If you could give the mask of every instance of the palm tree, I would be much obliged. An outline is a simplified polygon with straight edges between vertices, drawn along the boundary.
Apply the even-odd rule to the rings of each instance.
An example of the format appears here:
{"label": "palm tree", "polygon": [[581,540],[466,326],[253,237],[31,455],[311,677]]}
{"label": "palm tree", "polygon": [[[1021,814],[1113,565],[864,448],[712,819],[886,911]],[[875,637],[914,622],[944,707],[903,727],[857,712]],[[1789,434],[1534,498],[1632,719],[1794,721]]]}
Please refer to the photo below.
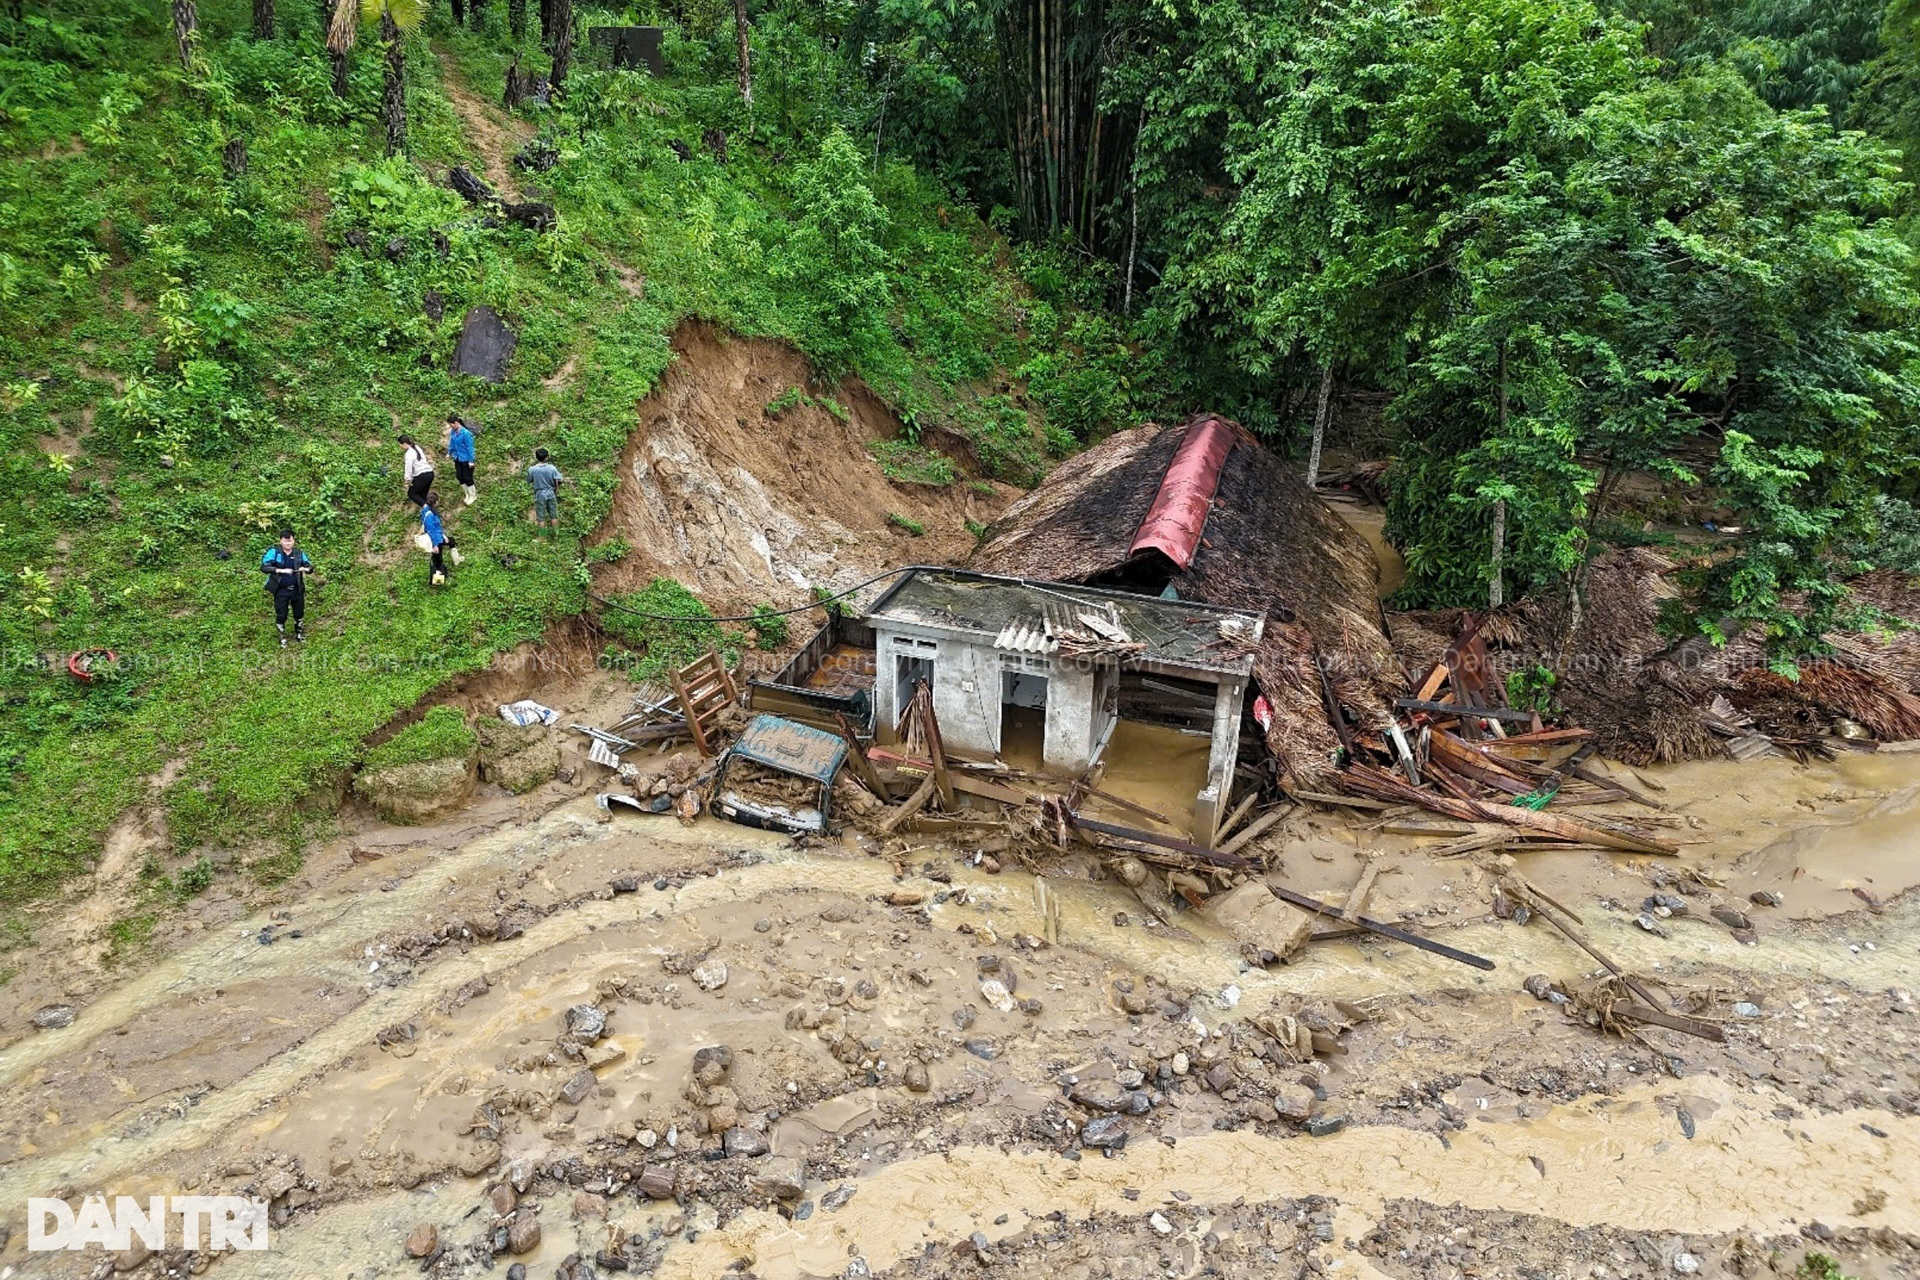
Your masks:
{"label": "palm tree", "polygon": [[385,54],[385,76],[383,98],[383,119],[386,127],[388,156],[406,151],[408,126],[405,97],[404,35],[418,29],[424,19],[427,0],[338,0],[329,34],[328,47],[335,60],[335,91],[344,96],[345,54],[356,44],[359,22],[377,22]]}
{"label": "palm tree", "polygon": [[569,67],[574,43],[573,0],[551,0],[553,61],[549,81],[550,91],[557,96],[562,92]]}
{"label": "palm tree", "polygon": [[171,9],[180,63],[183,72],[191,72],[195,46],[197,41],[197,12],[194,0],[172,0]]}

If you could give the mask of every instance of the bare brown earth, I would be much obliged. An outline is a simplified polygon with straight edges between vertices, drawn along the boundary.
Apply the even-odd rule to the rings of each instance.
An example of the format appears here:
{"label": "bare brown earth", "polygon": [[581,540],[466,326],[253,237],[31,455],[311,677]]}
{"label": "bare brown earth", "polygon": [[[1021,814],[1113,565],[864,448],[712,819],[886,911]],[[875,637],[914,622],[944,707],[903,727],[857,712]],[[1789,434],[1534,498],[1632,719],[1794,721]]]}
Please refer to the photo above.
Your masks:
{"label": "bare brown earth", "polygon": [[[679,580],[713,605],[744,607],[771,601],[783,607],[805,602],[811,584],[845,588],[886,568],[915,563],[956,563],[975,545],[966,523],[991,521],[1018,492],[1004,485],[967,482],[964,458],[955,485],[931,486],[889,481],[867,447],[901,436],[899,418],[856,379],[829,388],[817,384],[807,360],[785,343],[727,336],[705,324],[689,321],[673,337],[674,362],[639,410],[638,427],[623,456],[613,511],[593,540],[622,538],[633,552],[601,573],[601,590],[632,590],[661,575]],[[810,399],[775,414],[768,405],[796,388]],[[896,514],[922,527],[921,536],[888,517]],[[844,412],[845,420],[821,403],[830,397]]]}
{"label": "bare brown earth", "polygon": [[[1729,1029],[1725,1045],[1654,1031],[1642,1045],[1606,1035],[1519,990],[1530,973],[1578,983],[1594,966],[1543,925],[1494,918],[1487,870],[1328,812],[1295,812],[1271,846],[1287,884],[1340,895],[1366,847],[1389,866],[1370,909],[1497,960],[1489,974],[1372,940],[1314,943],[1296,964],[1260,971],[1191,912],[1156,921],[1132,892],[1069,857],[1049,881],[1063,906],[1059,943],[1044,943],[1032,876],[980,869],[964,850],[855,838],[806,846],[725,824],[599,814],[587,796],[603,773],[568,748],[577,778],[517,799],[482,788],[470,811],[434,828],[386,828],[356,813],[292,884],[242,895],[219,887],[187,908],[139,963],[99,972],[59,948],[27,949],[0,1022],[0,1274],[74,1276],[111,1264],[98,1255],[26,1256],[20,1210],[27,1195],[238,1191],[274,1200],[273,1251],[214,1261],[220,1276],[418,1275],[402,1241],[423,1221],[438,1228],[432,1275],[477,1275],[518,1261],[545,1278],[576,1254],[596,1276],[618,1264],[664,1276],[1236,1276],[1670,1276],[1682,1251],[1708,1276],[1789,1273],[1816,1247],[1859,1276],[1911,1275],[1920,1228],[1913,945],[1920,907],[1909,901],[1920,757],[1867,755],[1818,767],[1695,765],[1653,772],[1686,853],[1677,861],[1593,853],[1521,854],[1533,882],[1580,912],[1604,949]],[[1294,1062],[1268,1036],[1273,1016],[1338,1000],[1366,1014],[1334,1053]],[[1641,900],[1677,863],[1716,881],[1658,938],[1631,924]],[[542,1234],[529,1253],[493,1255],[490,1188],[505,1181]],[[1703,909],[1765,882],[1785,897],[1780,909],[1752,908],[1760,940],[1744,947]],[[544,677],[581,716],[616,706],[626,692],[604,672]],[[1115,1155],[1082,1145],[1082,1127],[1134,1093]],[[723,1083],[695,1079],[694,1051],[717,1044],[732,1051]],[[568,1035],[567,1009],[586,1003],[607,1014],[605,1036]],[[33,1010],[59,1000],[76,1006],[71,1027],[34,1031]],[[1298,1106],[1344,1127],[1317,1138],[1280,1113]],[[726,1126],[764,1139],[769,1155],[726,1154]],[[517,692],[499,676],[460,695],[476,701]],[[139,1275],[204,1264],[177,1256],[140,1263]]]}

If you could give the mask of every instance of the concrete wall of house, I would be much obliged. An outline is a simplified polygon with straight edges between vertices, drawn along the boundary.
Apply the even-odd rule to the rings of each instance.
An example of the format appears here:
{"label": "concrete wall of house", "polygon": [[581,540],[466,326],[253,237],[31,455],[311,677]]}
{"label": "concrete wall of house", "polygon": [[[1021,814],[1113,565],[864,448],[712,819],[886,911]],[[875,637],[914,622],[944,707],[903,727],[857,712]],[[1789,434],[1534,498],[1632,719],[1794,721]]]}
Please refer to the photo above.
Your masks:
{"label": "concrete wall of house", "polygon": [[1217,686],[1206,785],[1196,798],[1191,836],[1195,843],[1210,846],[1217,832],[1217,825],[1224,813],[1232,790],[1245,691],[1245,681],[1224,680]]}
{"label": "concrete wall of house", "polygon": [[1057,661],[1050,675],[1043,761],[1049,769],[1065,773],[1080,773],[1091,764],[1100,734],[1098,715],[1100,689],[1096,670],[1088,666]]}

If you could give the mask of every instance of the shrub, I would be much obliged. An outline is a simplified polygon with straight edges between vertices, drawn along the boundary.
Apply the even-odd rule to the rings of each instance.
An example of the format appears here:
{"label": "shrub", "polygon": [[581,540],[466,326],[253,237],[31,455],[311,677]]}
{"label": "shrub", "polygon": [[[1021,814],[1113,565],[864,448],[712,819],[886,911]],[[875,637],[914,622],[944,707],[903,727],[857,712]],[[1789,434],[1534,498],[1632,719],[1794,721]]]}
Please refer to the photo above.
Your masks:
{"label": "shrub", "polygon": [[453,757],[464,757],[472,754],[478,744],[476,736],[460,709],[444,705],[430,708],[424,716],[366,754],[365,764],[368,769],[381,769]]}
{"label": "shrub", "polygon": [[886,518],[889,523],[916,537],[924,536],[925,526],[920,522],[897,512],[890,512]]}
{"label": "shrub", "polygon": [[903,440],[877,441],[869,445],[869,452],[889,481],[937,486],[951,485],[955,480],[956,474],[951,460],[940,454]]}
{"label": "shrub", "polygon": [[628,672],[635,679],[658,677],[689,662],[710,650],[725,650],[727,637],[712,617],[711,611],[678,581],[660,577],[641,590],[609,598],[611,607],[602,612],[601,623],[604,630],[638,655]]}
{"label": "shrub", "polygon": [[757,646],[763,650],[779,649],[789,639],[789,623],[787,617],[775,611],[771,605],[762,604],[754,606],[751,626],[755,634]]}

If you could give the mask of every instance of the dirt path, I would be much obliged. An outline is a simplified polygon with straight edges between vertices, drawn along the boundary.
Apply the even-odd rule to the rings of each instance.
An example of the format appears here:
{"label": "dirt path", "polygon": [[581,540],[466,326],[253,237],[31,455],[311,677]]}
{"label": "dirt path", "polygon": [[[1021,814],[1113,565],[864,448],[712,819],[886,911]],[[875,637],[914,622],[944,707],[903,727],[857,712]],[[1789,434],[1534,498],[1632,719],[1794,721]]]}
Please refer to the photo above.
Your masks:
{"label": "dirt path", "polygon": [[[1453,897],[1462,907],[1414,924],[1499,962],[1485,975],[1397,945],[1318,943],[1295,965],[1259,971],[1193,917],[1157,927],[1120,885],[1060,876],[1061,942],[1045,945],[1031,876],[987,873],[950,850],[790,842],[722,823],[601,817],[589,800],[558,796],[545,812],[486,811],[437,829],[362,830],[316,856],[282,902],[222,917],[80,1002],[70,1027],[0,1029],[0,1275],[91,1275],[99,1256],[26,1256],[18,1209],[31,1194],[233,1192],[273,1201],[273,1251],[220,1259],[215,1276],[418,1275],[401,1242],[423,1221],[437,1227],[436,1276],[475,1276],[517,1260],[536,1276],[630,1269],[689,1279],[735,1272],[775,1280],[864,1275],[1072,1277],[1515,1274],[1667,1277],[1685,1252],[1704,1276],[1747,1275],[1775,1254],[1786,1272],[1816,1243],[1858,1276],[1904,1275],[1920,1237],[1920,1129],[1912,975],[1920,902],[1768,923],[1752,947],[1707,922],[1675,920],[1664,939],[1633,925],[1643,864],[1528,865],[1537,882],[1576,902],[1598,944],[1729,1029],[1726,1045],[1655,1032],[1648,1047],[1605,1036],[1518,990],[1528,973],[1578,982],[1590,963],[1550,930],[1491,917],[1474,867],[1436,863],[1383,878],[1383,914]],[[1910,778],[1829,766],[1751,807],[1750,828],[1689,851],[1715,879],[1765,872],[1827,904],[1821,877],[1914,831]],[[1296,1062],[1269,1033],[1277,1017],[1319,1018],[1337,998],[1364,1016],[1331,1053]],[[1350,874],[1314,854],[1365,833],[1322,823],[1286,845],[1301,880]],[[1663,774],[1676,807],[1725,803],[1730,771]],[[710,1044],[730,1050],[724,1068],[695,1056]],[[1798,793],[1835,797],[1808,814]]]}
{"label": "dirt path", "polygon": [[460,120],[463,133],[478,154],[483,176],[510,201],[519,202],[525,199],[519,187],[511,159],[535,134],[533,125],[478,97],[467,87],[449,58],[443,53],[437,53],[444,88]]}

